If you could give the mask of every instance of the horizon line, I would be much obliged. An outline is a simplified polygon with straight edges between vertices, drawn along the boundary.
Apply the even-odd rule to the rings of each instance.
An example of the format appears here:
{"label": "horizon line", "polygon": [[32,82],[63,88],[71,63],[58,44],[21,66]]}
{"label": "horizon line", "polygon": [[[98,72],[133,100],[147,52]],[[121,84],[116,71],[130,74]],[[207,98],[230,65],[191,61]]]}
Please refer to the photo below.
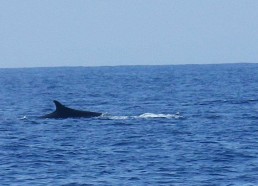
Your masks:
{"label": "horizon line", "polygon": [[0,67],[0,69],[23,69],[40,68],[93,68],[98,67],[96,68],[103,67],[130,67],[137,66],[141,67],[146,66],[175,66],[200,65],[232,65],[237,64],[235,65],[244,64],[258,64],[258,62],[234,62],[230,63],[230,62],[228,63],[195,63],[177,64],[137,64],[133,65],[128,64],[122,65],[87,65],[78,65],[72,66],[74,65],[69,65],[45,66],[37,66],[13,67]]}

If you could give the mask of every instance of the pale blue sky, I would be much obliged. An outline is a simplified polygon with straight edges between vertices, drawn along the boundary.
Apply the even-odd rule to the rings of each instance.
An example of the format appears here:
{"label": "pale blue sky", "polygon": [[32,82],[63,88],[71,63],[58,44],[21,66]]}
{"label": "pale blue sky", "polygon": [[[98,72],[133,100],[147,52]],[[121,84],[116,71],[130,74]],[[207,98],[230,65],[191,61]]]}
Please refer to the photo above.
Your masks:
{"label": "pale blue sky", "polygon": [[223,63],[236,63],[243,62],[258,63],[258,0],[22,0],[0,0],[0,68],[7,67],[71,66],[135,65],[190,64]]}

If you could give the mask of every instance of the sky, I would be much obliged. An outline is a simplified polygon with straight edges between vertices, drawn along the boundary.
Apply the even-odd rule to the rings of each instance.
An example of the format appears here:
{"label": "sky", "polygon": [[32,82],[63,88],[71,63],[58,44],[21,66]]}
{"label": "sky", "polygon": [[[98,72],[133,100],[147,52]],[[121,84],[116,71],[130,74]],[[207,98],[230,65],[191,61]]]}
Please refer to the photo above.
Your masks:
{"label": "sky", "polygon": [[39,67],[66,66],[104,66],[127,65],[205,64],[218,63],[258,63],[258,0],[252,0],[23,0],[0,0],[0,68]]}

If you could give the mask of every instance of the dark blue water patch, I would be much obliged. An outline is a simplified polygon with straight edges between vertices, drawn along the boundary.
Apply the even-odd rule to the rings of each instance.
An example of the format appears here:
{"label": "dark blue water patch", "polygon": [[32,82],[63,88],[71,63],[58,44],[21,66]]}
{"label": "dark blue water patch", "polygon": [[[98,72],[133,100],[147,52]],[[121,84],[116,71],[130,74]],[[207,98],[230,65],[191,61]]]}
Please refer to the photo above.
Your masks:
{"label": "dark blue water patch", "polygon": [[[0,69],[0,81],[1,85],[0,94],[1,105],[0,112],[0,171],[0,185],[257,185],[258,141],[257,132],[258,104],[257,100],[258,84],[258,64],[226,65],[145,66],[139,67],[50,68],[14,69]],[[97,111],[105,113],[102,118],[56,120],[52,119],[38,119],[37,117],[54,110],[53,99],[77,109]]]}

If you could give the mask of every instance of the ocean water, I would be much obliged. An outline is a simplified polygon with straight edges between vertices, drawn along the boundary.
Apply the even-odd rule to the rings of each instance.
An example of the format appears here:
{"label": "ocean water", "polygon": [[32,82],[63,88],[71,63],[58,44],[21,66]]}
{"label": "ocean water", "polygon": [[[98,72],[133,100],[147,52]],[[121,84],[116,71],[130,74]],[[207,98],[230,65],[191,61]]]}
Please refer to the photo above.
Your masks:
{"label": "ocean water", "polygon": [[[93,67],[45,68],[5,69],[0,69],[0,185],[106,185],[210,185],[221,185],[225,186],[242,185],[258,185],[258,64],[226,64],[224,65],[194,65],[158,66]],[[103,117],[84,119],[41,119],[37,117],[55,110],[52,100],[57,100],[69,107],[77,109],[104,112]]]}

